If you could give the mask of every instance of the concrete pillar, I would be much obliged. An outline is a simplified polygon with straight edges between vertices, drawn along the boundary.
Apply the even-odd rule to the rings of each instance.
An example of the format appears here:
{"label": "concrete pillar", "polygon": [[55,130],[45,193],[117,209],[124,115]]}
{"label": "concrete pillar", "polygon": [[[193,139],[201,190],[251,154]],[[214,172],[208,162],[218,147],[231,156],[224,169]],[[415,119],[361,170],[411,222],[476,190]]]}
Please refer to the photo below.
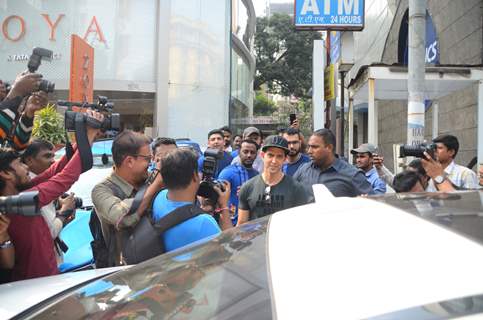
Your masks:
{"label": "concrete pillar", "polygon": [[325,59],[326,53],[323,40],[315,40],[313,48],[313,83],[312,87],[313,115],[313,126],[314,130],[316,130],[324,128],[325,120],[325,112],[324,89],[324,72],[326,63]]}
{"label": "concrete pillar", "polygon": [[483,165],[483,80],[479,80],[478,87],[478,98],[477,111],[478,115],[477,134],[477,152],[478,168]]}
{"label": "concrete pillar", "polygon": [[353,147],[354,137],[354,110],[354,103],[352,98],[349,98],[348,111],[348,139],[348,159],[349,163],[352,163],[353,157],[350,151]]}
{"label": "concrete pillar", "polygon": [[378,144],[378,117],[377,102],[375,99],[375,79],[368,79],[368,91],[369,89],[368,96],[368,142],[374,144],[376,147]]}
{"label": "concrete pillar", "polygon": [[434,101],[433,103],[432,110],[432,137],[433,139],[437,137],[438,136],[439,128],[439,103],[438,101]]}

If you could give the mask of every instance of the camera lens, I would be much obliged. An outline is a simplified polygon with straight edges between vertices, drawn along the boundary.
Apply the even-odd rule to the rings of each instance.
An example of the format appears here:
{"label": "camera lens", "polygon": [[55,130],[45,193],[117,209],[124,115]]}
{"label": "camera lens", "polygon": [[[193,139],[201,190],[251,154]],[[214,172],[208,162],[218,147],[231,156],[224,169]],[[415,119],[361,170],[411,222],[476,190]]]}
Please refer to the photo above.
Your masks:
{"label": "camera lens", "polygon": [[45,93],[50,93],[54,92],[55,88],[55,83],[51,82],[47,80],[41,80],[39,87],[39,90],[42,91],[47,92]]}

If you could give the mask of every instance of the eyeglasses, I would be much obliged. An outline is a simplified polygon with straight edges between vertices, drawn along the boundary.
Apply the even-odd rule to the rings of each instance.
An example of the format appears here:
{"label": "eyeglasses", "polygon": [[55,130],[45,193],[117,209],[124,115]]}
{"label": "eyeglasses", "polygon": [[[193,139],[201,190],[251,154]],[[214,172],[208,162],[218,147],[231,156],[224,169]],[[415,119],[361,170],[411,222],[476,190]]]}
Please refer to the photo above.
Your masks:
{"label": "eyeglasses", "polygon": [[140,157],[147,161],[151,161],[151,157],[152,159],[151,155],[146,155],[136,154],[132,156],[136,157]]}
{"label": "eyeglasses", "polygon": [[263,198],[264,198],[264,202],[269,205],[271,204],[271,186],[267,186],[264,191]]}

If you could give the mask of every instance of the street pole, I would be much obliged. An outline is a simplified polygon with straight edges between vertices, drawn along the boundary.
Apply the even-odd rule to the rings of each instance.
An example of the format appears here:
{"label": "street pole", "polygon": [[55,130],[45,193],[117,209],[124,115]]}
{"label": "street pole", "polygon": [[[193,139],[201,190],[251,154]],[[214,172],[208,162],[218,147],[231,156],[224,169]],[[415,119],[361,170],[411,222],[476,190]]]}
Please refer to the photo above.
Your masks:
{"label": "street pole", "polygon": [[409,93],[408,100],[408,120],[407,143],[411,145],[421,144],[424,140],[425,111],[424,98],[425,60],[425,29],[426,7],[426,0],[409,0],[409,17],[408,60],[408,89]]}
{"label": "street pole", "polygon": [[340,155],[344,156],[345,158],[344,141],[344,132],[345,128],[344,124],[345,118],[344,112],[345,94],[344,90],[345,72],[340,72],[341,89],[340,90],[341,94],[340,99],[341,108],[340,121]]}

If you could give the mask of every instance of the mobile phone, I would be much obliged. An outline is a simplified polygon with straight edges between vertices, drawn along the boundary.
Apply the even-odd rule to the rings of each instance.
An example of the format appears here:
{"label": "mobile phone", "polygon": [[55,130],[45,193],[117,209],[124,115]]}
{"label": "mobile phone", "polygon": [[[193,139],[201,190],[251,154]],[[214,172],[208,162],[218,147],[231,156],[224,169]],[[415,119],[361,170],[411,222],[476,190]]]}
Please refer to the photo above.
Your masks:
{"label": "mobile phone", "polygon": [[294,124],[293,123],[296,119],[296,115],[295,113],[291,113],[289,116],[290,125]]}

